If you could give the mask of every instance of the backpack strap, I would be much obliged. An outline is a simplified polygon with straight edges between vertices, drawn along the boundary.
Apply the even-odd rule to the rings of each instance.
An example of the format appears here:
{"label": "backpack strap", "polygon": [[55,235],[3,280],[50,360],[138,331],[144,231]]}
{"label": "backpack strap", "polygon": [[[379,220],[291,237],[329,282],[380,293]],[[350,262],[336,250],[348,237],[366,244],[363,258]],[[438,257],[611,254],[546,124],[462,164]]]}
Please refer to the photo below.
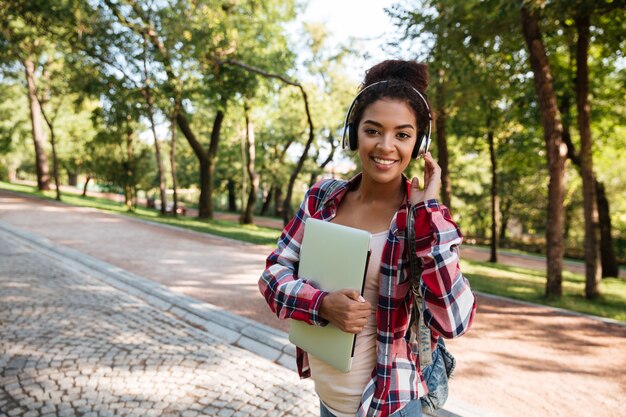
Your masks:
{"label": "backpack strap", "polygon": [[415,222],[412,207],[408,205],[407,210],[407,235],[409,255],[411,290],[413,294],[413,305],[410,323],[408,329],[410,333],[410,342],[418,342],[419,351],[420,367],[424,368],[432,363],[431,332],[429,328],[425,325],[423,313],[425,304],[421,290],[421,279],[422,271],[420,259],[416,256],[415,237]]}

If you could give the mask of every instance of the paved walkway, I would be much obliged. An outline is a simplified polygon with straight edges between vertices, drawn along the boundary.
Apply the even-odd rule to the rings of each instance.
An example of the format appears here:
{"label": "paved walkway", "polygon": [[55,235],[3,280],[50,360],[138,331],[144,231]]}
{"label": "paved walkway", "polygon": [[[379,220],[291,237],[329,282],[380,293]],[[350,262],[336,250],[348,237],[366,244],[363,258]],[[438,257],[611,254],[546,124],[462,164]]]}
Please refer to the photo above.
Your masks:
{"label": "paved walkway", "polygon": [[[626,387],[623,371],[626,367],[626,327],[607,323],[543,307],[479,296],[479,316],[469,334],[448,344],[459,361],[457,376],[451,387],[454,396],[447,410],[459,416],[615,416],[622,415],[620,406]],[[163,227],[89,209],[71,207],[0,191],[0,221],[14,229],[45,237],[51,247],[73,252],[72,259],[79,262],[97,259],[108,262],[110,274],[124,275],[128,286],[145,287],[139,276],[148,277],[154,285],[167,289],[171,303],[157,310],[172,313],[208,333],[215,334],[223,344],[230,333],[214,333],[216,319],[206,315],[219,308],[266,324],[277,329],[285,329],[285,323],[277,321],[269,311],[258,293],[257,283],[268,248]],[[240,324],[229,324],[230,330],[239,335],[226,343],[245,347],[282,364],[290,365],[289,351],[277,330]],[[156,289],[157,296],[140,297],[153,307],[165,303],[158,297],[166,291]],[[182,307],[177,304],[177,297],[181,299]],[[123,293],[133,293],[131,287]]]}
{"label": "paved walkway", "polygon": [[60,258],[4,230],[0,230],[0,322],[2,333],[0,343],[0,415],[29,417],[40,416],[171,416],[194,417],[198,416],[243,417],[315,416],[318,403],[310,381],[300,381],[295,373],[255,354],[228,344],[205,331],[201,331],[98,278],[98,273],[82,266],[77,270],[69,259]]}
{"label": "paved walkway", "polygon": [[[530,268],[545,271],[547,267],[545,256],[530,254],[516,254],[501,249],[498,253],[498,262],[507,265]],[[490,248],[467,245],[463,245],[463,258],[481,261],[488,261],[490,257]],[[283,224],[282,220],[270,217],[255,216],[254,221],[256,225],[261,226],[278,229],[283,229]],[[584,262],[579,260],[564,259],[563,264],[564,270],[584,275],[585,271]],[[123,196],[118,194],[92,191],[88,191],[87,196],[105,198],[119,203],[123,203]],[[235,213],[223,212],[215,212],[213,216],[217,219],[239,222],[239,215]],[[61,185],[61,193],[82,194],[81,190],[75,187]],[[186,214],[189,217],[197,217],[198,211],[192,208],[188,208]],[[31,186],[36,186],[36,181],[31,181],[22,180],[15,182]],[[619,277],[626,278],[626,268],[619,268]],[[145,205],[145,198],[138,203]]]}

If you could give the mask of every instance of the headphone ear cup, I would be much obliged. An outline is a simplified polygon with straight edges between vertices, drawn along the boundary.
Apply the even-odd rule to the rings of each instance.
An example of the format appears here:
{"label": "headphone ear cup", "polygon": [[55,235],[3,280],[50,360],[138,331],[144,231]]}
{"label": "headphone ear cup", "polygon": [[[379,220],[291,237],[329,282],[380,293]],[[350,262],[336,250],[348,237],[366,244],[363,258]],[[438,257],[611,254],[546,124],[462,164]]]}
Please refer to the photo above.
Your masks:
{"label": "headphone ear cup", "polygon": [[419,130],[416,138],[416,142],[412,153],[412,157],[413,159],[417,159],[419,155],[419,151],[425,139],[425,135],[423,131]]}
{"label": "headphone ear cup", "polygon": [[348,125],[348,137],[350,150],[354,151],[357,150],[358,141],[357,134],[357,130],[353,122]]}

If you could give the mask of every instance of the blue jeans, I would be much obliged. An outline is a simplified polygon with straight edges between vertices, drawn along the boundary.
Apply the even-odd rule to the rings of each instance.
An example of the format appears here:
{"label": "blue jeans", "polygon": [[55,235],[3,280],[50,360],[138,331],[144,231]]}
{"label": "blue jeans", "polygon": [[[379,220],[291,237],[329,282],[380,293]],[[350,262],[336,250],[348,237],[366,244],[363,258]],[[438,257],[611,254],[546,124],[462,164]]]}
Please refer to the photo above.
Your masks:
{"label": "blue jeans", "polygon": [[[408,403],[401,409],[392,414],[390,417],[422,417],[422,403],[420,399],[416,399],[418,400],[413,400]],[[320,400],[320,417],[335,417],[324,405]]]}

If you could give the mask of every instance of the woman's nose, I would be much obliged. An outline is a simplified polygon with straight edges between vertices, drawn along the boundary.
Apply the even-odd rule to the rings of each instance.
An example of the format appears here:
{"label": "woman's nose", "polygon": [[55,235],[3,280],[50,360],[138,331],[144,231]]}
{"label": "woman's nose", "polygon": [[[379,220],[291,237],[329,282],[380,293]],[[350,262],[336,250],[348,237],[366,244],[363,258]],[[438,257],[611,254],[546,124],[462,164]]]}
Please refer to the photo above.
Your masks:
{"label": "woman's nose", "polygon": [[391,133],[386,133],[382,135],[381,135],[379,141],[377,145],[380,149],[387,150],[392,150],[393,148],[393,143],[392,145],[393,138],[393,134]]}

